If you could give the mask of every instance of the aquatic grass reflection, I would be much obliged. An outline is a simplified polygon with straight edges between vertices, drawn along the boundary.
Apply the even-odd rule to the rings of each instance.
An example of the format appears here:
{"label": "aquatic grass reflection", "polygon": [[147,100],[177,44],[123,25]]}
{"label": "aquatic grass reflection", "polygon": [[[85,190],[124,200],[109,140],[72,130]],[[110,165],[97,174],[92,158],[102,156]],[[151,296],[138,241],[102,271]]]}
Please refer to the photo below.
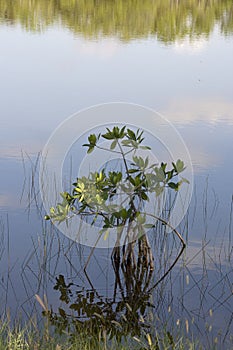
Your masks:
{"label": "aquatic grass reflection", "polygon": [[34,31],[42,31],[54,24],[61,24],[76,34],[80,34],[87,38],[99,38],[105,36],[115,36],[124,41],[128,41],[135,38],[140,38],[155,37],[160,41],[166,43],[170,43],[187,37],[192,38],[208,37],[212,32],[216,24],[223,35],[231,35],[233,31],[233,6],[231,0],[218,0],[210,1],[200,0],[178,1],[163,0],[143,1],[137,0],[136,2],[132,0],[111,2],[104,0],[98,1],[98,5],[94,0],[66,1],[57,1],[53,0],[49,2],[42,0],[16,0],[14,1],[0,0],[0,17],[2,22],[12,25],[19,23],[27,30]]}

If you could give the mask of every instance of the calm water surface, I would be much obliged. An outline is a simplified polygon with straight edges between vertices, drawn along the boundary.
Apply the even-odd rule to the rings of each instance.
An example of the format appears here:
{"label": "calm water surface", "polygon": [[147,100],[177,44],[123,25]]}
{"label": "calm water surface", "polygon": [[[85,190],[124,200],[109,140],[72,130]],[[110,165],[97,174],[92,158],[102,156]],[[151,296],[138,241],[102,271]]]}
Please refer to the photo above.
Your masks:
{"label": "calm water surface", "polygon": [[[59,260],[58,266],[51,257],[52,270],[45,281],[42,272],[45,261],[41,262],[43,237],[50,228],[43,221],[34,208],[35,204],[31,203],[29,212],[28,205],[32,197],[29,178],[31,165],[55,128],[70,115],[83,108],[106,102],[121,101],[145,105],[163,114],[180,132],[189,150],[194,168],[195,187],[188,218],[188,227],[184,222],[184,232],[188,231],[187,261],[192,261],[183,273],[184,279],[191,269],[195,276],[185,288],[184,314],[191,319],[200,306],[191,304],[197,288],[195,281],[201,281],[207,285],[205,315],[207,319],[210,308],[215,309],[216,315],[214,323],[215,331],[221,327],[228,330],[227,338],[233,329],[232,314],[233,297],[232,292],[232,234],[233,156],[233,6],[231,1],[216,1],[204,7],[205,1],[181,1],[179,5],[169,1],[146,1],[135,6],[131,1],[111,3],[100,1],[96,7],[91,1],[69,2],[58,2],[34,1],[30,8],[29,1],[0,1],[0,98],[1,102],[0,137],[0,158],[1,180],[0,184],[1,246],[1,300],[9,306],[13,313],[23,307],[26,314],[33,313],[27,303],[34,305],[34,293],[51,292],[54,276],[62,273],[69,276],[65,263]],[[108,292],[111,285],[111,278],[106,283],[109,255],[101,253],[105,273],[99,272],[98,287]],[[180,283],[179,272],[175,272],[174,294],[178,296]],[[203,263],[205,259],[209,279],[203,277]],[[205,258],[200,251],[203,241],[207,242]],[[74,255],[79,254],[88,255],[84,248],[79,247]],[[180,307],[178,300],[175,306],[177,314]],[[228,300],[220,308],[220,300]],[[37,257],[31,253],[37,249]],[[37,277],[41,272],[40,284]],[[71,244],[64,239],[66,245]]]}

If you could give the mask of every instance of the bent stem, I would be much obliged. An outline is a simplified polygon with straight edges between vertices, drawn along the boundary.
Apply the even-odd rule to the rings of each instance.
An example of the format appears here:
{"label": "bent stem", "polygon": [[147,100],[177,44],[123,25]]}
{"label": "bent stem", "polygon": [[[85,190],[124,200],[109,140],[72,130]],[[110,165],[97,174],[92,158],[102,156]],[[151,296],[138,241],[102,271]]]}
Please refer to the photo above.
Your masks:
{"label": "bent stem", "polygon": [[183,253],[184,250],[186,246],[186,244],[182,236],[181,235],[173,226],[163,219],[152,214],[144,213],[143,213],[159,221],[163,224],[167,226],[172,229],[172,230],[179,239],[182,245],[181,249],[177,256],[169,268],[163,275],[148,291],[149,292],[151,292],[157,285],[161,283],[170,272],[176,264]]}

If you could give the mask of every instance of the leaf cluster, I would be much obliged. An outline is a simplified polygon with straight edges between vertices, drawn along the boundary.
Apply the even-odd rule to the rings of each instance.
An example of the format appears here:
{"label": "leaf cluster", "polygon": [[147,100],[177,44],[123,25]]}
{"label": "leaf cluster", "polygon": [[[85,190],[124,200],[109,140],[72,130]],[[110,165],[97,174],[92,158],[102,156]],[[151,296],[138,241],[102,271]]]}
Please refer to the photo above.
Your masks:
{"label": "leaf cluster", "polygon": [[[91,153],[95,148],[99,148],[104,152],[117,152],[122,160],[124,171],[107,171],[106,167],[100,171],[92,172],[86,176],[77,178],[73,185],[71,193],[65,192],[61,193],[62,201],[50,209],[50,214],[45,217],[59,222],[67,221],[70,216],[75,215],[86,215],[93,218],[92,225],[98,217],[102,219],[102,228],[99,233],[105,233],[105,240],[111,227],[119,227],[128,223],[136,222],[141,225],[146,223],[146,219],[142,223],[142,215],[141,210],[145,201],[149,201],[156,198],[164,192],[165,188],[170,188],[171,190],[178,191],[183,182],[189,183],[185,178],[178,178],[179,174],[185,170],[185,166],[183,161],[179,159],[171,164],[171,168],[168,170],[168,164],[162,162],[160,165],[151,163],[150,158],[148,154],[150,147],[143,144],[144,139],[143,132],[139,129],[135,131],[125,127],[120,128],[116,125],[111,129],[107,128],[105,133],[96,135],[91,133],[88,138],[88,143],[82,145],[88,148],[86,153]],[[101,143],[101,139],[109,141],[109,147],[103,147]],[[145,157],[137,154],[138,149],[144,150]]]}

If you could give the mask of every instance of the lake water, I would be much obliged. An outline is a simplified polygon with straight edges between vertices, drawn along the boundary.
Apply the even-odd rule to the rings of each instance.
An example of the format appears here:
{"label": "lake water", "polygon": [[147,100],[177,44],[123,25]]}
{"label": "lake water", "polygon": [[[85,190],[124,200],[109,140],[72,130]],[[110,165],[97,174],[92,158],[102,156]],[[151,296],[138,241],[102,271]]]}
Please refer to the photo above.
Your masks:
{"label": "lake water", "polygon": [[[31,168],[35,168],[37,156],[56,127],[74,113],[97,104],[113,102],[126,102],[145,106],[157,111],[172,123],[181,135],[190,153],[194,172],[194,190],[188,215],[181,227],[189,244],[185,256],[186,266],[181,272],[180,265],[174,271],[174,306],[176,318],[195,319],[193,331],[198,333],[198,329],[207,323],[214,326],[208,334],[208,341],[216,337],[220,328],[219,344],[227,344],[233,332],[233,300],[232,289],[233,273],[232,258],[233,134],[233,1],[180,1],[119,1],[115,2],[71,1],[17,1],[13,2],[0,0],[0,92],[1,108],[0,131],[0,158],[1,180],[0,186],[1,244],[1,270],[0,293],[1,303],[9,307],[12,313],[22,312],[30,316],[38,307],[35,302],[34,294],[50,294],[55,306],[58,302],[58,295],[53,297],[52,290],[55,277],[62,273],[71,279],[76,274],[61,256],[64,252],[69,255],[79,271],[83,265],[78,259],[79,255],[87,257],[89,251],[82,247],[68,248],[73,244],[61,234],[59,244],[57,234],[51,238],[53,228],[43,221],[44,212],[38,213],[33,200],[35,187],[31,186]],[[109,252],[97,251],[93,259],[98,262],[98,274],[90,265],[90,274],[95,280],[98,288],[108,294],[112,284],[109,269]],[[157,310],[167,318],[171,300],[170,287],[166,284],[166,310]],[[181,284],[183,289],[183,299],[178,297]],[[45,245],[50,257],[43,252]],[[200,293],[199,284],[205,285]],[[58,255],[56,248],[61,243]]]}

